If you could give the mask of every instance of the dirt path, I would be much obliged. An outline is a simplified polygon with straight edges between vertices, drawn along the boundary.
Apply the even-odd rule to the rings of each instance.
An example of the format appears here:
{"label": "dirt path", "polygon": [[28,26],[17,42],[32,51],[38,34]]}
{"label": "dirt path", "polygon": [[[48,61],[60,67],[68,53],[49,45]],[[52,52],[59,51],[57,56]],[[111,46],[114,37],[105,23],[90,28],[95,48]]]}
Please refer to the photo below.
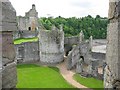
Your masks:
{"label": "dirt path", "polygon": [[91,89],[90,89],[78,83],[78,82],[73,79],[73,76],[75,73],[71,71],[67,70],[66,63],[67,62],[64,62],[56,66],[60,69],[61,76],[62,75],[66,81],[77,88],[79,88],[83,89],[81,88],[85,89],[86,88],[86,90],[93,90]]}

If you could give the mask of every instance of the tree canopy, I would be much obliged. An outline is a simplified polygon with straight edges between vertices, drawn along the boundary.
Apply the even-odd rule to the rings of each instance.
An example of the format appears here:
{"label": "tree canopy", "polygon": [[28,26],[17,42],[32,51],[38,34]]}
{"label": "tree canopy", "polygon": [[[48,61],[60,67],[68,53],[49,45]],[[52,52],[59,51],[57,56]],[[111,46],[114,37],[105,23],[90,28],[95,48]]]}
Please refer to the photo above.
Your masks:
{"label": "tree canopy", "polygon": [[94,39],[105,39],[106,37],[107,29],[108,19],[104,17],[105,18],[98,16],[100,15],[96,15],[96,17],[95,18],[90,15],[88,15],[88,16],[80,18],[73,17],[69,18],[66,18],[59,16],[55,18],[49,17],[48,18],[44,17],[40,18],[39,20],[47,30],[51,30],[52,25],[55,25],[58,29],[61,24],[63,25],[63,29],[65,33],[65,37],[74,36],[80,35],[79,34],[81,30],[84,32],[85,36],[86,39],[90,37],[92,35]]}

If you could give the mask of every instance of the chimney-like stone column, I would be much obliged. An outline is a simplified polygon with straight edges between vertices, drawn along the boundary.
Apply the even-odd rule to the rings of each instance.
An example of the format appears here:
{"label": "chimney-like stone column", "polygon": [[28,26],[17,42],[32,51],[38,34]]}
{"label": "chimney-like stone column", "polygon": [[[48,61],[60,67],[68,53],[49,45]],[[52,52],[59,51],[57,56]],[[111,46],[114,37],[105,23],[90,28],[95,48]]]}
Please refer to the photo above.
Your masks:
{"label": "chimney-like stone column", "polygon": [[104,84],[105,88],[109,89],[108,90],[112,88],[112,90],[114,89],[115,90],[119,90],[116,88],[120,88],[120,0],[109,0],[109,13],[108,17],[110,22],[108,26],[107,37],[108,43],[107,41],[107,46],[106,61],[107,64],[105,68],[104,79]]}
{"label": "chimney-like stone column", "polygon": [[93,42],[93,38],[94,37],[90,36],[89,41],[89,47],[92,52]]}
{"label": "chimney-like stone column", "polygon": [[84,40],[84,34],[82,30],[79,35],[79,43],[82,43]]}
{"label": "chimney-like stone column", "polygon": [[1,51],[0,56],[0,80],[2,80],[2,82],[0,82],[1,86],[0,84],[0,89],[3,88],[14,88],[16,87],[17,79],[17,73],[16,69],[15,54],[13,40],[13,31],[17,30],[16,15],[16,13],[14,9],[9,1],[10,0],[0,0],[0,53]]}

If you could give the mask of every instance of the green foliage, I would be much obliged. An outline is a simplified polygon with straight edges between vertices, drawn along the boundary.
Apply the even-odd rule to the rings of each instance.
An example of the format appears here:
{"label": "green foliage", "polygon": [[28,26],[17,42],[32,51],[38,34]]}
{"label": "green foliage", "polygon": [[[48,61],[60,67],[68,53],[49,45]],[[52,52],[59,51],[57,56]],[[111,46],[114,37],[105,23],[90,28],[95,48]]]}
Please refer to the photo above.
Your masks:
{"label": "green foliage", "polygon": [[95,79],[96,78],[85,78],[79,75],[80,74],[75,74],[73,77],[76,81],[85,86],[91,88],[95,90],[104,90],[103,87],[104,89],[103,82],[103,81]]}
{"label": "green foliage", "polygon": [[38,37],[33,37],[35,38],[21,38],[14,40],[14,44],[20,44],[26,42],[33,42],[38,41]]}
{"label": "green foliage", "polygon": [[55,18],[50,17],[46,18],[47,17],[43,17],[39,19],[40,21],[47,30],[51,30],[51,26],[54,25],[58,28],[59,28],[59,25],[62,24],[63,26],[63,27],[65,34],[66,37],[73,36],[75,36],[79,35],[79,34],[82,29],[85,35],[85,38],[88,39],[92,34],[93,38],[98,39],[104,39],[106,38],[107,28],[108,20],[107,18],[103,18],[98,15],[95,18],[89,15],[86,17],[78,18],[74,17],[68,18],[64,18],[60,16]]}
{"label": "green foliage", "polygon": [[67,83],[59,72],[59,69],[54,67],[55,68],[51,67],[47,67],[41,66],[30,64],[29,65],[28,64],[24,65],[17,65],[17,71],[18,79],[17,88],[75,88],[72,86],[68,83]]}

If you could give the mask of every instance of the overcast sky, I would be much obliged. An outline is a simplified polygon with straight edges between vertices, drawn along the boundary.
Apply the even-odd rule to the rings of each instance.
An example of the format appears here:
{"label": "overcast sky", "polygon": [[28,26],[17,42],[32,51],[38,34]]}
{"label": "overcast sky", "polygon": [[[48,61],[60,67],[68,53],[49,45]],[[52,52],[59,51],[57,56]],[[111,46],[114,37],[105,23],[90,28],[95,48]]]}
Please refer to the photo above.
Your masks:
{"label": "overcast sky", "polygon": [[12,4],[16,10],[17,11],[17,15],[25,16],[24,15],[26,14],[24,13],[28,11],[32,8],[32,4],[35,4],[36,6],[36,8],[39,14],[39,17],[47,17],[48,15],[51,16],[55,17],[59,16],[66,17],[75,17],[73,16],[79,17],[83,17],[89,15],[93,16],[94,18],[97,15],[99,15],[103,17],[107,17],[108,15],[109,0],[10,0]]}

